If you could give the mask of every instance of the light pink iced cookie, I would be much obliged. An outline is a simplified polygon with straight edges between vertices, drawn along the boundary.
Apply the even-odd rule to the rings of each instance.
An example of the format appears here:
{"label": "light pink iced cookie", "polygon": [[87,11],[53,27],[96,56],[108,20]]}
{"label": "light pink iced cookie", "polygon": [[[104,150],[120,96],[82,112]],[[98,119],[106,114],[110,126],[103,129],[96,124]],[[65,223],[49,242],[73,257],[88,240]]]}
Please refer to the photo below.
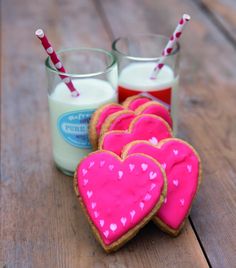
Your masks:
{"label": "light pink iced cookie", "polygon": [[140,106],[135,110],[136,114],[153,114],[159,116],[165,120],[170,126],[172,129],[172,119],[170,113],[166,107],[158,102],[154,101],[150,101]]}
{"label": "light pink iced cookie", "polygon": [[201,169],[200,158],[194,148],[184,141],[179,139],[171,138],[169,139],[163,140],[156,146],[144,141],[136,141],[129,144],[124,148],[124,154],[121,156],[125,157],[130,154],[141,153],[151,156],[159,162],[165,170],[168,183],[167,195],[161,208],[153,219],[163,230],[173,235],[178,235],[190,211],[191,206],[201,181]]}
{"label": "light pink iced cookie", "polygon": [[164,171],[160,164],[154,159],[148,156],[141,154],[134,154],[122,159],[113,153],[106,151],[96,151],[87,156],[78,166],[74,178],[74,188],[94,233],[106,252],[115,251],[129,240],[150,220],[160,207],[165,197],[167,184]]}
{"label": "light pink iced cookie", "polygon": [[129,129],[121,131],[119,130],[109,131],[103,135],[99,139],[99,149],[102,149],[114,152],[118,155],[121,155],[122,150],[124,146],[133,141],[138,140],[145,140],[149,141],[154,144],[157,144],[160,140],[172,137],[172,133],[171,129],[167,123],[161,118],[157,116],[153,115],[149,115],[143,114],[145,115],[140,115],[135,118],[130,124]]}
{"label": "light pink iced cookie", "polygon": [[95,149],[97,148],[98,138],[99,137],[102,126],[102,125],[107,117],[112,114],[119,111],[124,110],[124,107],[121,105],[115,103],[112,103],[104,105],[98,109],[94,112],[89,124],[89,133],[90,143],[91,143],[93,148]]}
{"label": "light pink iced cookie", "polygon": [[144,104],[145,103],[149,102],[151,99],[151,98],[144,96],[146,97],[139,95],[133,95],[135,96],[128,97],[122,104],[124,108],[129,109],[134,111],[135,110],[140,106]]}

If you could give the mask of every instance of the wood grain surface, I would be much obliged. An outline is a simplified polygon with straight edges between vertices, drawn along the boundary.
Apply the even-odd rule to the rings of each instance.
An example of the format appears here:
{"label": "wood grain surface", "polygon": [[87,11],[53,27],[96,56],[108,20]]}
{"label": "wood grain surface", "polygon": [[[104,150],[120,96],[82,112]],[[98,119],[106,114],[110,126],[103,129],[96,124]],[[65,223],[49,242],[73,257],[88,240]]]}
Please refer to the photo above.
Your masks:
{"label": "wood grain surface", "polygon": [[223,33],[227,35],[230,40],[236,45],[236,15],[235,17],[236,11],[236,1],[232,0],[199,0],[199,2],[198,2],[202,7],[202,8],[206,10],[208,15],[217,25],[222,31]]}
{"label": "wood grain surface", "polygon": [[[235,263],[236,239],[236,217],[234,212],[236,207],[236,165],[235,147],[236,143],[235,74],[236,56],[235,49],[222,32],[206,15],[197,1],[179,0],[169,0],[161,1],[147,0],[111,1],[107,0],[53,1],[8,0],[1,2],[1,164],[0,213],[0,230],[1,234],[0,253],[0,267],[139,267],[208,267],[208,262],[214,267],[233,267]],[[183,37],[182,48],[179,132],[181,137],[191,142],[199,152],[203,161],[204,182],[193,207],[190,220],[179,237],[174,239],[160,231],[151,223],[142,230],[134,239],[118,252],[110,255],[105,254],[93,235],[80,208],[73,190],[72,179],[61,174],[53,165],[47,99],[47,86],[43,63],[45,54],[34,36],[34,31],[39,27],[44,28],[57,48],[79,46],[89,46],[110,49],[111,40],[115,37],[137,31],[170,34],[179,17],[182,12],[189,12],[193,18]]]}

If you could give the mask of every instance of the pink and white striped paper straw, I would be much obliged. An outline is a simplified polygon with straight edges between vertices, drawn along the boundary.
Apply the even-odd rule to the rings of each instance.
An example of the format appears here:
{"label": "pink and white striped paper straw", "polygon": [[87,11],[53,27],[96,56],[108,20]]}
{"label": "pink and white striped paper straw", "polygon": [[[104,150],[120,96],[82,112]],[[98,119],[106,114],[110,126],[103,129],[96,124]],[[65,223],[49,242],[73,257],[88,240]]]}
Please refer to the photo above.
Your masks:
{"label": "pink and white striped paper straw", "polygon": [[[49,56],[52,62],[57,70],[62,73],[66,73],[66,71],[58,57],[55,51],[49,42],[45,34],[42,29],[37,29],[39,30],[36,30],[35,34],[41,41],[42,45]],[[70,90],[73,97],[75,97],[79,96],[79,93],[75,88],[69,76],[63,75],[59,74],[61,75],[59,75],[62,80],[67,86],[69,90]]]}
{"label": "pink and white striped paper straw", "polygon": [[162,53],[162,55],[160,59],[154,69],[151,75],[150,79],[151,79],[155,80],[160,70],[163,68],[165,60],[167,55],[171,54],[172,51],[174,46],[177,42],[181,35],[186,24],[191,18],[188,14],[184,14],[178,24],[175,30],[171,36],[167,44]]}

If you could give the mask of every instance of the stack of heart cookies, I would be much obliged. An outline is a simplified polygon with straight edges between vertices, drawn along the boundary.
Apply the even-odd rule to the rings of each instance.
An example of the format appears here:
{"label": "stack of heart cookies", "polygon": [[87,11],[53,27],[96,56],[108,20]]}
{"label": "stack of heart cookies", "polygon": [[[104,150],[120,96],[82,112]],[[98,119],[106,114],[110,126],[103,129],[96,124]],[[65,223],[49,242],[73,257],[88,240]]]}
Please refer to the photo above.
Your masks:
{"label": "stack of heart cookies", "polygon": [[163,231],[175,237],[179,234],[189,213],[201,181],[201,165],[199,156],[193,147],[184,141],[173,137],[172,130],[172,121],[169,111],[161,104],[148,98],[139,95],[129,98],[121,105],[115,103],[106,105],[96,110],[90,122],[89,133],[91,143],[95,151],[90,154],[79,163],[74,178],[74,187],[80,203],[96,237],[107,253],[116,250],[132,238],[144,226],[151,220]]}

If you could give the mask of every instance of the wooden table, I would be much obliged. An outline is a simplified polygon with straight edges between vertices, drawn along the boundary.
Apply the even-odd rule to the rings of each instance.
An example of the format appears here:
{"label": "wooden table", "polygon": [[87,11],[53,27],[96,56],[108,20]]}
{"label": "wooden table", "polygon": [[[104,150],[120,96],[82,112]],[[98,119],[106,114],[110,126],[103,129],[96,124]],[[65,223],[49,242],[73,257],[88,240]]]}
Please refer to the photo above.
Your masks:
{"label": "wooden table", "polygon": [[[236,2],[232,0],[167,0],[163,1],[147,0],[113,0],[70,0],[66,1],[28,0],[1,0],[1,175],[1,212],[0,216],[1,228],[1,245],[0,266],[5,268],[16,267],[177,267],[236,267],[236,152]],[[170,34],[183,11],[192,14],[192,20],[185,32],[182,43],[181,77],[179,128],[181,137],[190,142],[196,147],[202,157],[204,179],[201,189],[194,203],[190,217],[181,235],[177,238],[172,238],[158,230],[150,223],[129,243],[115,254],[106,255],[96,241],[82,213],[73,190],[71,179],[58,172],[53,164],[52,157],[45,75],[43,61],[45,55],[33,33],[39,26],[45,29],[57,48],[79,46],[89,46],[110,49],[110,43],[115,37],[137,31]]]}

